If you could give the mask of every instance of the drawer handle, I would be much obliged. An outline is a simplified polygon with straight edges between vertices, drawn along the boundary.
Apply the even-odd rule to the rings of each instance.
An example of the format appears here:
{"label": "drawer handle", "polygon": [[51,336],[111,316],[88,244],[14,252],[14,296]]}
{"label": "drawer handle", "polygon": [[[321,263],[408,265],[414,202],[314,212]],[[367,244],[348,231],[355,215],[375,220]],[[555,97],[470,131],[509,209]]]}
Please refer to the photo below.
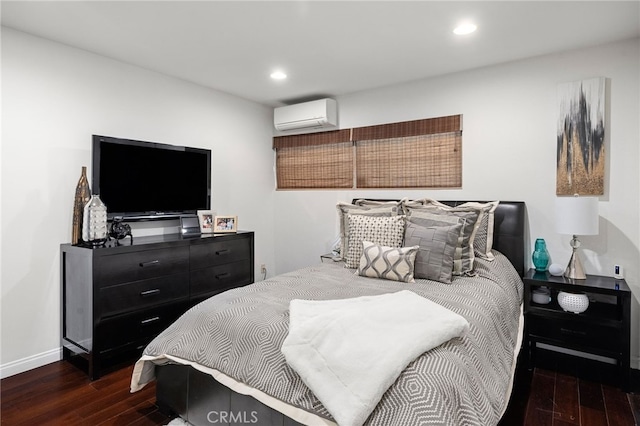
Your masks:
{"label": "drawer handle", "polygon": [[160,320],[160,317],[158,316],[150,318],[141,321],[140,324],[143,325],[147,325],[149,324],[157,321]]}
{"label": "drawer handle", "polygon": [[560,328],[561,333],[566,334],[573,335],[586,336],[587,334],[587,332],[585,331],[581,331],[568,329],[564,328]]}
{"label": "drawer handle", "polygon": [[160,264],[160,261],[158,260],[154,260],[152,261],[138,263],[140,267],[145,267],[156,266]]}
{"label": "drawer handle", "polygon": [[230,250],[228,249],[224,249],[222,250],[216,251],[216,255],[226,255],[230,253]]}
{"label": "drawer handle", "polygon": [[141,297],[146,297],[156,295],[160,293],[160,289],[154,289],[150,290],[144,291],[140,293]]}
{"label": "drawer handle", "polygon": [[224,273],[216,275],[215,278],[218,279],[229,278],[227,277],[231,276],[231,274],[227,272],[228,273]]}

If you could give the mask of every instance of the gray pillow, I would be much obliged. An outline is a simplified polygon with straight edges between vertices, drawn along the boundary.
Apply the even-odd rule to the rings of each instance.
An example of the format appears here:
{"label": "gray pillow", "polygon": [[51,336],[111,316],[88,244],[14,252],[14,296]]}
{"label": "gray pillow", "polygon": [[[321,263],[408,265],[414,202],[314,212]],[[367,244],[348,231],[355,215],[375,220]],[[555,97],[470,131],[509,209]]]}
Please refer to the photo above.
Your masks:
{"label": "gray pillow", "polygon": [[451,207],[432,199],[425,199],[421,200],[425,206],[436,207],[446,211],[467,211],[470,209],[478,210],[479,216],[475,226],[474,236],[471,242],[476,256],[490,261],[495,260],[492,252],[495,215],[495,211],[499,205],[499,201],[495,201],[483,203],[477,202],[466,202],[455,207]]}
{"label": "gray pillow", "polygon": [[424,278],[445,283],[451,283],[454,263],[454,256],[463,224],[461,223],[451,225],[439,226],[421,226],[412,222],[408,222],[406,226],[404,242],[405,246],[419,246],[415,261],[414,277],[419,278]]}
{"label": "gray pillow", "polygon": [[453,275],[473,275],[475,256],[472,243],[475,233],[475,226],[479,215],[477,210],[469,209],[466,211],[462,210],[450,211],[442,210],[436,207],[411,208],[407,216],[407,220],[422,226],[440,226],[461,223],[462,227],[458,240],[454,256],[454,260]]}

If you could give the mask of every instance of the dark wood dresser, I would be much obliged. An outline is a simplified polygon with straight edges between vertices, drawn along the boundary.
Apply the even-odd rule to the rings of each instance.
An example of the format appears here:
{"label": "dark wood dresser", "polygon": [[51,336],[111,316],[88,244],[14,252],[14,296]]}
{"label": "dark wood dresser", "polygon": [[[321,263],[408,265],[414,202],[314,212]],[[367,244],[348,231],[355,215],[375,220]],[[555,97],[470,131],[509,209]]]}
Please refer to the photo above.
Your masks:
{"label": "dark wood dresser", "polygon": [[132,245],[127,238],[120,245],[110,242],[106,246],[92,249],[68,244],[61,245],[62,331],[63,357],[84,367],[92,380],[99,378],[105,368],[139,356],[147,343],[189,308],[211,296],[229,289],[249,284],[254,281],[254,232],[237,232],[239,233],[214,235],[210,234],[188,238],[175,234],[135,238]]}

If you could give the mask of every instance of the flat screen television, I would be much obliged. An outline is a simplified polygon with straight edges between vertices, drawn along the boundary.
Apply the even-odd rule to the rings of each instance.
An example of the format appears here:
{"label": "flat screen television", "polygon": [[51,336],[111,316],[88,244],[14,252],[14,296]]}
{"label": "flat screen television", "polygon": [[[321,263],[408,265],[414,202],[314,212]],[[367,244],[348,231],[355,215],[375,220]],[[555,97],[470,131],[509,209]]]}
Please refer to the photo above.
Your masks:
{"label": "flat screen television", "polygon": [[126,220],[147,220],[174,219],[187,214],[195,214],[197,210],[210,210],[211,174],[211,150],[103,136],[93,135],[92,156],[92,194],[98,194],[107,207],[109,221],[116,217],[121,217]]}

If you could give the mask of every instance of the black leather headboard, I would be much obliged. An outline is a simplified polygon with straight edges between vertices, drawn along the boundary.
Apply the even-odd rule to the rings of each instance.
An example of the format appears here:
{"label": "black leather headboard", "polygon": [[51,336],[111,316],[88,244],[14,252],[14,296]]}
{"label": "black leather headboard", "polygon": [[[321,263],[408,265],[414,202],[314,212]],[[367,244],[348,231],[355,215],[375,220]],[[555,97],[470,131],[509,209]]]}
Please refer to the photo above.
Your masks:
{"label": "black leather headboard", "polygon": [[[494,237],[493,248],[499,251],[509,259],[519,274],[523,277],[525,269],[525,202],[501,201],[495,212]],[[470,201],[439,201],[450,206],[456,206]],[[399,201],[395,200],[368,199],[378,201]],[[364,198],[359,198],[352,201],[353,202]]]}

